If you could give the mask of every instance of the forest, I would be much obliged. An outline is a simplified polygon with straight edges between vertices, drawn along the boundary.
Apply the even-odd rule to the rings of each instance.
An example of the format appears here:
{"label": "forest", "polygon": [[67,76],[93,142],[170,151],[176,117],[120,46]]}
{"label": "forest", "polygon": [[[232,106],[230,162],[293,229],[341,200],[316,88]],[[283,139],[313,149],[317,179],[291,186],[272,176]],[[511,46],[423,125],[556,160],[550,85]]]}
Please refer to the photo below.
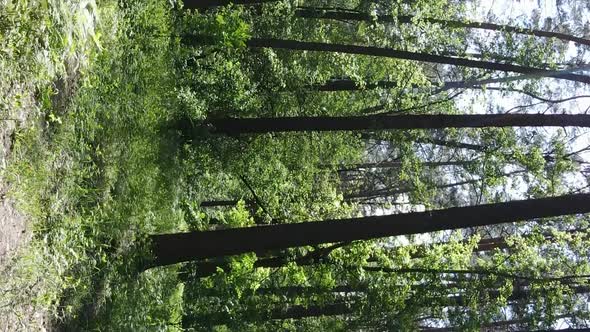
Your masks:
{"label": "forest", "polygon": [[0,0],[0,323],[0,331],[431,331],[590,331],[590,1],[575,0]]}

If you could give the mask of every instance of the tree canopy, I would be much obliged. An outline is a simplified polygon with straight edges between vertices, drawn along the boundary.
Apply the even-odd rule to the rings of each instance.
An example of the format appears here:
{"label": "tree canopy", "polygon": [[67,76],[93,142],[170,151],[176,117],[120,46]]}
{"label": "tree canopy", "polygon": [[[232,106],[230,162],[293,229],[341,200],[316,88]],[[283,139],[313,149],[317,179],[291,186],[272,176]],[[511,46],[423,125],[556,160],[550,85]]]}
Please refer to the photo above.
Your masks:
{"label": "tree canopy", "polygon": [[[525,4],[502,1],[506,11],[497,13],[483,1],[283,0],[145,1],[89,3],[82,15],[66,19],[67,10],[49,1],[50,16],[42,16],[43,7],[10,6],[0,17],[0,33],[8,36],[0,51],[42,67],[44,30],[97,17],[93,28],[73,33],[67,26],[46,38],[56,65],[29,90],[39,109],[32,124],[15,133],[15,160],[6,173],[17,188],[12,194],[29,216],[34,229],[28,253],[3,276],[21,276],[0,291],[10,295],[0,306],[8,308],[21,297],[12,289],[30,288],[40,306],[62,330],[268,331],[541,331],[588,328],[590,323],[589,172],[590,83],[588,49],[588,8],[575,1],[557,1],[553,15],[541,9],[526,11]],[[26,39],[41,49],[35,56],[25,54],[15,31],[3,28],[23,10],[32,25],[45,26]],[[11,72],[12,87],[25,83]],[[10,97],[14,109],[22,98]]]}

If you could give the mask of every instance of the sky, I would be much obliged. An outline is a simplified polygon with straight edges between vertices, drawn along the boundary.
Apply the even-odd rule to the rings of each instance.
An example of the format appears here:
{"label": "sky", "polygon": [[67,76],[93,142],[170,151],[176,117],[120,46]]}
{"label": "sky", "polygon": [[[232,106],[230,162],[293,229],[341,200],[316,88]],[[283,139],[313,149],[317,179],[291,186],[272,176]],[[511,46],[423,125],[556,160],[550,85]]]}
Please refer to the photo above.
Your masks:
{"label": "sky", "polygon": [[[548,18],[555,18],[558,14],[556,0],[498,0],[473,2],[477,5],[470,7],[472,20],[483,21],[490,21],[490,17],[498,18],[496,23],[508,23],[512,25],[527,26],[527,22],[531,22],[534,13],[538,13],[541,22]],[[468,93],[459,101],[462,109],[471,107],[473,112],[478,113],[487,111],[485,105],[492,103],[501,106],[505,111],[519,105],[528,104],[522,100],[518,94],[508,93],[504,94],[496,91],[489,91],[485,93]],[[564,90],[561,97],[568,97],[580,95],[590,95],[590,89],[586,87],[580,87],[575,90],[569,88],[563,89],[563,81],[556,79],[542,79],[547,83],[548,91],[555,91]],[[590,98],[583,98],[570,102],[559,104],[559,113],[581,114],[590,110]],[[570,151],[576,151],[590,145],[590,135],[586,134],[571,142]],[[576,45],[571,41],[566,55],[566,60],[576,54]],[[579,173],[567,179],[573,184],[582,184],[583,179]],[[527,112],[534,113],[543,112],[546,108],[545,104],[538,107],[528,109]],[[590,161],[590,152],[580,154],[584,160]],[[549,134],[557,132],[557,128],[543,129]],[[590,75],[590,70],[579,72]],[[590,63],[590,57],[586,57],[585,63]],[[566,129],[571,133],[571,129]]]}
{"label": "sky", "polygon": [[[557,16],[556,0],[480,0],[471,12],[473,21],[489,21],[489,17],[494,16],[499,20],[495,23],[508,23],[515,25],[526,22],[530,22],[531,15],[536,11],[540,14],[541,22],[546,18]],[[487,111],[485,105],[492,103],[502,105],[505,110],[524,103],[518,94],[508,93],[503,95],[499,92],[488,91],[484,94],[482,93],[466,94],[459,102],[459,106],[462,110],[471,108],[473,112],[478,113]],[[586,98],[560,105],[568,113],[581,113],[590,108],[590,98]],[[585,135],[574,141],[570,146],[570,150],[577,150],[590,145],[590,135]],[[582,95],[590,95],[590,89],[582,87],[576,90],[566,89],[563,93],[563,97]],[[549,90],[558,90],[564,82],[556,79],[543,79],[543,82],[547,82]],[[431,242],[432,238],[428,235],[419,235],[411,241],[415,243]],[[391,243],[395,245],[402,245],[410,243],[410,239],[406,237],[398,237]],[[582,182],[582,178],[574,174],[567,180],[577,184]],[[566,328],[567,324],[562,319],[554,326],[558,329]],[[565,56],[575,54],[575,45],[570,42],[570,47]],[[582,156],[585,160],[590,161],[590,152]],[[549,133],[558,129],[549,129]],[[590,75],[590,71],[586,71],[586,75]],[[532,110],[528,112],[538,112],[538,110]],[[590,58],[584,62],[590,63]],[[590,21],[590,14],[586,16]],[[582,1],[590,1],[590,0],[578,0]],[[390,211],[382,211],[386,213]]]}
{"label": "sky", "polygon": [[[490,17],[497,17],[496,23],[508,23],[525,27],[527,22],[531,22],[531,17],[536,10],[539,14],[541,21],[548,17],[555,17],[557,13],[557,7],[554,0],[497,0],[487,1],[483,0],[471,9],[471,16],[473,20],[490,22]],[[465,93],[463,98],[458,100],[458,106],[462,109],[470,109],[475,113],[487,112],[486,105],[491,104],[500,105],[505,109],[509,109],[517,105],[523,105],[522,95],[511,93],[504,93],[493,91],[482,92]],[[568,113],[581,113],[590,108],[590,97],[559,105]],[[571,144],[570,151],[574,151],[590,145],[590,135],[583,135]],[[526,190],[521,179],[515,179],[514,199],[524,199]],[[567,89],[563,92],[563,97],[582,95],[590,95],[590,88],[580,88],[574,91]],[[577,186],[582,186],[587,183],[579,173],[568,177],[565,181]],[[556,79],[543,79],[548,85],[549,90],[557,90],[564,81]],[[422,211],[425,207],[409,206],[397,207],[397,212]],[[413,242],[431,242],[431,237],[427,235],[420,235],[413,239]],[[380,209],[371,213],[378,215],[394,213],[396,209]],[[393,242],[397,245],[410,243],[407,237],[399,237]],[[575,54],[575,43],[570,43],[570,50],[567,54]],[[529,111],[535,113],[546,109],[542,108],[534,108]],[[590,161],[590,152],[581,156],[586,160]],[[560,129],[546,129],[549,135]],[[450,179],[449,183],[456,182]],[[404,201],[402,197],[398,202]],[[585,62],[590,64],[590,59]],[[590,76],[590,71],[586,72]],[[511,183],[507,183],[509,188]]]}

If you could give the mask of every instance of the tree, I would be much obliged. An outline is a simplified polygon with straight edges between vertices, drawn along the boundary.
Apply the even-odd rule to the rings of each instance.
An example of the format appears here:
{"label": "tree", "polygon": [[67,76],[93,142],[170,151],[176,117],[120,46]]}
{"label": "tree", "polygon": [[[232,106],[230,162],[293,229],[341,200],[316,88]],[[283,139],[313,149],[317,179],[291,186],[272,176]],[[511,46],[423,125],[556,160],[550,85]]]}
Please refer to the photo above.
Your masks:
{"label": "tree", "polygon": [[[390,197],[402,194],[406,194],[416,190],[415,188],[411,187],[384,187],[386,188],[370,189],[355,193],[347,194],[343,195],[345,200],[353,200],[357,199],[364,200],[369,200],[377,198],[386,197]],[[434,189],[436,190],[474,184],[478,183],[482,181],[482,179],[471,179],[462,181],[444,184],[433,185],[428,189]],[[502,177],[508,177],[512,175],[521,174],[525,173],[527,170],[517,170],[512,172],[499,175]]]}
{"label": "tree", "polygon": [[[295,319],[299,319],[311,317],[344,315],[349,314],[354,312],[348,303],[344,302],[339,302],[318,306],[320,305],[302,306],[304,305],[284,306],[275,308],[271,308],[267,313],[255,315],[244,315],[243,319],[255,322],[257,321]],[[200,314],[185,315],[183,318],[183,327],[188,328],[193,327],[199,323],[204,321],[215,324],[216,323],[220,325],[230,320],[232,317],[224,313]]]}
{"label": "tree", "polygon": [[448,19],[443,19],[427,17],[417,17],[410,15],[403,15],[395,16],[378,14],[375,16],[357,11],[353,10],[346,10],[335,8],[329,8],[299,7],[294,12],[295,17],[325,19],[342,20],[371,22],[375,20],[378,22],[395,23],[412,24],[416,21],[422,21],[433,24],[439,24],[446,28],[464,28],[483,29],[493,31],[513,33],[533,36],[560,39],[566,41],[572,41],[584,45],[590,45],[590,40],[558,32],[547,31],[493,23],[470,21],[464,21]]}
{"label": "tree", "polygon": [[583,127],[590,127],[590,115],[581,114],[573,115],[564,114],[556,115],[530,114],[479,114],[477,115],[399,115],[391,116],[383,115],[339,117],[298,117],[268,118],[214,119],[209,121],[215,131],[231,135],[251,133],[264,133],[297,131],[301,132],[310,131],[382,130],[389,129],[426,129],[461,128],[508,127],[522,126],[531,127],[562,127],[566,126]]}
{"label": "tree", "polygon": [[[316,264],[328,264],[332,263],[329,257],[332,252],[337,249],[345,247],[351,243],[346,242],[342,242],[322,248],[315,249],[300,257],[295,258],[287,256],[265,257],[257,259],[252,268],[278,268],[285,267],[289,264],[295,264],[298,266],[310,266]],[[231,272],[231,265],[226,262],[212,261],[204,261],[200,262],[192,262],[183,267],[179,273],[180,280],[187,282],[200,278],[211,276],[220,270],[227,272]],[[478,241],[476,247],[472,249],[473,254],[486,254],[496,249],[504,250],[511,247],[505,237],[497,237],[495,238],[485,238]],[[439,242],[426,245],[422,245],[416,246],[416,251],[411,254],[411,258],[416,259],[423,258],[427,256],[434,246],[449,245],[445,242]],[[366,271],[374,271],[396,273],[401,273],[405,271],[398,269],[399,270],[384,269],[383,267],[367,266],[361,268]],[[356,290],[360,289],[348,286],[341,286],[330,290],[336,292],[343,292]],[[550,233],[543,234],[545,240],[550,241],[554,240],[555,236]],[[584,231],[581,229],[573,229],[566,232],[571,234]],[[288,289],[295,291],[301,287],[288,287]],[[395,255],[394,250],[400,248],[393,248],[390,255]],[[478,270],[472,270],[473,274],[477,274]],[[262,290],[262,292],[272,292],[269,290]],[[358,267],[350,266],[351,270]],[[404,270],[407,272],[416,271],[414,270]],[[530,237],[533,235],[529,234],[524,237]],[[467,245],[468,241],[462,242]]]}
{"label": "tree", "polygon": [[[526,74],[544,75],[551,77],[590,84],[590,77],[582,75],[556,73],[550,70],[496,62],[475,60],[424,53],[368,46],[364,46],[297,41],[293,40],[252,38],[246,41],[247,47],[260,48],[265,48],[284,49],[300,51],[335,52],[341,53],[384,57],[400,59],[458,66],[498,71],[511,72]],[[183,42],[188,45],[198,45],[214,43],[210,37],[198,35],[185,34],[183,36]]]}
{"label": "tree", "polygon": [[[338,172],[354,172],[369,169],[395,168],[399,168],[403,166],[403,162],[399,161],[379,161],[381,162],[365,163],[361,163],[352,165],[348,165],[342,168],[337,169]],[[474,161],[466,160],[464,161],[448,161],[426,162],[421,163],[421,166],[426,167],[456,166],[462,166],[473,165],[477,162]]]}
{"label": "tree", "polygon": [[231,4],[245,5],[260,4],[270,2],[275,2],[278,0],[184,0],[183,5],[184,9],[205,9],[210,7],[225,6]]}
{"label": "tree", "polygon": [[495,62],[474,60],[463,58],[459,58],[425,53],[413,52],[384,48],[364,46],[297,41],[292,40],[268,39],[252,38],[245,43],[250,47],[266,47],[280,49],[286,49],[303,51],[336,52],[352,54],[386,57],[409,60],[451,65],[492,70],[511,72],[526,74],[543,74],[552,77],[585,83],[590,83],[590,77],[576,74],[556,74],[550,70]]}
{"label": "tree", "polygon": [[238,202],[238,200],[212,200],[210,201],[204,201],[200,203],[200,207],[210,207],[229,206],[235,206]]}
{"label": "tree", "polygon": [[381,216],[289,224],[282,224],[259,227],[240,228],[212,231],[154,235],[150,236],[151,250],[155,256],[149,267],[159,266],[200,259],[252,252],[283,249],[300,246],[371,239],[380,237],[422,233],[448,229],[458,229],[467,227],[482,226],[569,214],[590,213],[590,194],[576,194],[549,198],[536,199],[430,211],[426,212]]}
{"label": "tree", "polygon": [[[296,318],[314,317],[313,312],[323,316],[344,315],[345,321],[370,321],[373,328],[388,325],[387,321],[398,321],[398,326],[407,328],[411,325],[404,325],[400,316],[409,315],[412,320],[418,320],[422,313],[435,312],[444,308],[448,311],[469,312],[476,302],[484,306],[490,304],[490,311],[503,306],[512,307],[525,304],[532,305],[538,297],[547,297],[554,290],[559,297],[586,296],[588,289],[585,280],[589,277],[582,275],[567,275],[560,277],[551,277],[553,272],[549,272],[549,277],[520,273],[506,272],[504,267],[485,269],[474,267],[467,269],[433,268],[389,268],[381,266],[382,262],[370,260],[370,266],[362,267],[365,271],[358,280],[354,273],[359,267],[352,265],[346,265],[347,258],[342,256],[343,260],[334,265],[334,273],[345,277],[335,285],[311,286],[280,286],[252,289],[244,299],[250,303],[231,315],[226,313],[222,316],[217,315],[217,310],[205,310],[188,313],[186,322],[197,324],[214,320],[220,325],[232,321],[249,321],[256,320],[260,323],[269,319],[292,319],[296,316],[277,315],[279,311],[288,312],[294,302],[300,309],[315,308]],[[223,298],[223,289],[207,288],[192,294],[207,303],[215,303],[214,297]],[[348,310],[336,312],[315,309],[337,303],[345,303]],[[496,317],[492,319],[483,318],[478,322],[485,325],[503,321]],[[197,281],[191,280],[185,287],[199,286]],[[449,322],[448,326],[460,327],[454,322]],[[428,262],[434,257],[417,259]],[[241,271],[251,276],[255,271]],[[506,284],[512,285],[512,290],[505,288]],[[273,275],[282,271],[274,270]],[[254,311],[255,302],[259,304]],[[309,270],[313,271],[314,267],[309,266]],[[346,268],[352,272],[347,274]],[[547,322],[552,323],[551,318]]]}
{"label": "tree", "polygon": [[[533,78],[541,76],[535,75],[523,75],[519,76],[511,76],[495,79],[469,80],[461,81],[453,81],[443,82],[441,86],[434,83],[434,94],[454,89],[468,89],[491,90],[496,90],[514,92],[525,94],[533,98],[552,103],[559,103],[579,98],[588,98],[588,95],[577,96],[555,100],[547,99],[530,92],[515,88],[485,87],[486,85],[496,83],[504,83]],[[375,89],[379,88],[384,89],[396,88],[400,87],[399,83],[394,81],[387,81],[383,80],[364,84],[360,82],[350,79],[333,79],[321,84],[315,84],[309,87],[312,90],[327,92],[346,91],[355,91]],[[571,70],[551,71],[556,74],[570,72],[574,72]],[[411,88],[426,90],[417,85]],[[581,70],[577,68],[576,71]]]}
{"label": "tree", "polygon": [[[216,217],[235,237],[222,239],[218,233],[207,233],[190,241],[200,244],[219,243],[210,256],[226,254],[227,245],[240,255],[192,260],[198,247],[184,247],[182,237],[170,236],[161,247],[170,245],[171,256],[182,252],[190,263],[181,267],[186,324],[192,321],[204,330],[215,330],[206,323],[210,320],[231,330],[336,330],[322,325],[334,321],[341,330],[408,330],[433,327],[473,330],[479,326],[523,317],[501,317],[499,311],[516,312],[520,302],[536,307],[530,311],[551,323],[550,313],[575,315],[575,310],[554,301],[560,287],[538,287],[543,283],[579,289],[586,279],[548,280],[561,275],[588,273],[588,265],[568,264],[587,255],[562,243],[563,235],[539,238],[538,234],[524,240],[505,236],[501,229],[524,235],[538,224],[547,227],[538,232],[544,235],[556,220],[464,229],[418,237],[427,241],[421,249],[390,247],[404,238],[351,241],[324,237],[310,244],[318,229],[295,231],[288,229],[281,233],[256,233],[279,229],[274,225],[243,229],[254,224],[252,216],[268,215],[280,225],[315,219],[304,226],[326,227],[323,234],[352,236],[350,228],[324,224],[362,214],[357,211],[366,207],[342,201],[343,194],[387,188],[392,190],[419,189],[409,197],[411,208],[433,204],[424,189],[431,185],[441,185],[434,206],[447,207],[509,200],[513,193],[500,175],[521,168],[527,173],[517,178],[525,184],[527,197],[542,197],[573,190],[554,175],[568,172],[574,164],[565,156],[567,148],[556,149],[543,130],[488,128],[481,130],[384,130],[380,123],[352,128],[366,132],[309,132],[319,120],[362,120],[351,116],[390,110],[394,113],[416,115],[425,111],[431,114],[465,114],[451,96],[463,91],[454,91],[449,96],[433,94],[453,89],[478,88],[488,84],[520,91],[537,91],[538,78],[576,73],[580,68],[569,68],[564,71],[535,71],[516,76],[480,67],[454,68],[446,62],[471,42],[492,63],[527,64],[519,67],[554,68],[541,51],[530,53],[531,45],[564,46],[533,38],[519,38],[513,32],[489,46],[484,39],[455,42],[438,32],[451,30],[437,24],[409,26],[355,24],[340,21],[291,19],[292,7],[268,5],[263,6],[215,8],[196,19],[214,21],[216,29],[201,29],[189,24],[189,32],[215,35],[215,46],[202,37],[191,41],[199,46],[185,50],[193,59],[187,81],[195,95],[193,123],[206,123],[198,129],[221,129],[225,118],[232,117],[236,127],[219,130],[236,136],[199,135],[189,121],[182,125],[192,139],[191,152],[210,144],[216,148],[210,158],[221,161],[203,175],[211,182],[191,181],[195,195],[190,198],[196,220],[194,229],[211,229],[207,222]],[[338,45],[371,45],[447,57],[437,62],[399,61],[396,57],[379,58],[328,51],[300,52],[293,48],[264,49],[248,42],[250,35],[258,38],[271,36],[277,40],[329,41]],[[238,136],[251,131],[246,120],[265,119],[266,125],[258,131],[272,133],[284,115],[289,121],[308,116],[310,122],[289,134]],[[350,160],[337,153],[318,154],[328,137],[342,136],[344,140],[327,143],[359,146],[357,159]],[[254,190],[267,209],[259,207],[254,211],[241,203],[233,208],[199,210],[199,202],[211,206],[250,196]],[[402,1],[396,14],[438,17],[427,2]],[[350,309],[340,315],[315,316],[345,302]],[[319,204],[317,182],[330,178],[326,198]],[[358,8],[374,3],[379,16],[386,3],[362,0]],[[244,173],[253,187],[249,194],[237,178]],[[353,218],[366,229],[375,229],[371,220]],[[466,181],[479,183],[473,187],[443,188]],[[409,225],[396,219],[387,219],[403,232]],[[452,219],[470,221],[488,213],[479,211],[475,217],[456,216]],[[539,98],[559,100],[563,98],[534,92]],[[212,68],[226,77],[220,80],[209,72]],[[231,30],[244,21],[250,29]],[[331,126],[321,130],[343,130],[344,125]],[[571,221],[559,218],[559,230]],[[501,49],[514,36],[513,48]],[[354,91],[349,93],[320,93],[316,90],[329,91]],[[484,239],[478,241],[470,234],[483,234]],[[394,116],[383,121],[407,121]],[[275,240],[271,247],[263,245],[269,239]],[[349,8],[359,3],[338,3]],[[236,247],[235,243],[262,247]],[[203,159],[194,159],[199,170]],[[452,37],[465,32],[452,30]],[[292,244],[293,236],[302,241]],[[521,41],[532,42],[522,48]]]}

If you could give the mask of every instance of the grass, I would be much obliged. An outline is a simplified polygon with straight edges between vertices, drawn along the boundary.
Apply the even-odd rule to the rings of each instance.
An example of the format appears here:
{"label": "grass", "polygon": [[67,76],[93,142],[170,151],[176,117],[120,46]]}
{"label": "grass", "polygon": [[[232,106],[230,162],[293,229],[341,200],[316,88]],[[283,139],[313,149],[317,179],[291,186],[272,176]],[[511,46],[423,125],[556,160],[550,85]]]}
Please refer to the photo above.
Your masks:
{"label": "grass", "polygon": [[124,1],[125,9],[115,1],[101,1],[99,7],[92,1],[84,6],[74,1],[51,0],[35,2],[1,2],[0,7],[0,24],[2,35],[0,75],[11,78],[0,83],[1,107],[6,117],[24,107],[23,100],[29,98],[28,124],[17,131],[11,164],[3,175],[14,185],[9,194],[19,202],[19,208],[27,214],[33,229],[33,241],[0,277],[1,290],[8,295],[0,298],[0,315],[14,316],[25,329],[36,330],[35,320],[27,320],[27,311],[45,313],[56,327],[77,330],[174,330],[179,316],[182,288],[167,269],[152,270],[139,274],[137,269],[142,253],[135,246],[146,234],[176,230],[182,223],[182,213],[176,208],[183,182],[176,175],[183,166],[176,156],[176,139],[162,130],[175,110],[174,65],[175,40],[170,37],[173,17],[168,1]]}

